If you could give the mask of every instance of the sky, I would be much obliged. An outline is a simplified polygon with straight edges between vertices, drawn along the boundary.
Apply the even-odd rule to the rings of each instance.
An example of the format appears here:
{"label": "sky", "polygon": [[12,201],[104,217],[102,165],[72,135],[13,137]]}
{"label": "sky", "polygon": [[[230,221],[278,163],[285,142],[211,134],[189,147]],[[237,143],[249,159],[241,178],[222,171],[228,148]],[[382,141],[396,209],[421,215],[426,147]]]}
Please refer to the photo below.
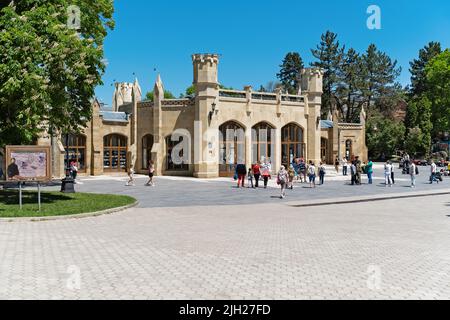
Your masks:
{"label": "sky", "polygon": [[[410,84],[409,62],[418,56],[418,51],[430,41],[439,41],[445,49],[450,47],[450,1],[446,0],[342,0],[338,1],[330,0],[315,1],[297,0],[284,1],[280,0],[215,0],[210,1],[160,0],[115,0],[115,29],[109,33],[105,41],[105,56],[108,65],[103,78],[104,85],[96,88],[96,96],[106,104],[111,104],[114,82],[131,82],[137,77],[144,94],[152,89],[159,72],[165,87],[177,96],[193,83],[191,54],[196,53],[220,53],[219,74],[219,83],[240,90],[246,85],[251,85],[256,89],[270,81],[275,81],[279,67],[286,53],[293,51],[299,52],[307,66],[314,60],[310,51],[319,43],[321,34],[329,30],[337,33],[341,43],[362,53],[372,43],[398,62],[403,69],[398,81],[404,85]],[[371,31],[367,26],[368,15],[367,10],[370,5],[377,5],[381,11],[381,29]]]}

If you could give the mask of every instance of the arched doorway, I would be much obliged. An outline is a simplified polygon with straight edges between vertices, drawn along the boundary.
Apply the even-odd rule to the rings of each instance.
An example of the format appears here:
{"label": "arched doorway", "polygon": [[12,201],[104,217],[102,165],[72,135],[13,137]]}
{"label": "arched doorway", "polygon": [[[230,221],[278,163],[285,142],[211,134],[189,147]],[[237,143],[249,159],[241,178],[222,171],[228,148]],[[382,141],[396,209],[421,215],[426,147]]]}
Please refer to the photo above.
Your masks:
{"label": "arched doorway", "polygon": [[64,164],[67,169],[69,163],[73,161],[77,162],[78,172],[81,173],[86,173],[86,137],[83,135],[79,135],[69,134],[68,139],[68,146],[65,145],[66,141],[65,140],[65,135],[62,135],[63,139],[64,148],[68,148],[68,159],[67,156],[67,152],[64,153]]}
{"label": "arched doorway", "polygon": [[104,170],[106,172],[126,172],[128,164],[127,157],[127,153],[128,149],[127,144],[127,137],[117,134],[111,134],[104,137],[104,150],[103,154]]}
{"label": "arched doorway", "polygon": [[245,131],[243,127],[235,121],[230,121],[225,123],[219,127],[219,131],[220,147],[219,154],[220,158],[219,169],[219,175],[223,177],[233,176],[234,174],[236,165],[240,163],[245,163]]}
{"label": "arched doorway", "polygon": [[352,160],[354,159],[353,150],[353,141],[349,139],[347,141],[346,139],[345,145],[346,147],[345,156],[347,160]]}
{"label": "arched doorway", "polygon": [[303,128],[295,124],[291,123],[282,128],[281,132],[282,136],[281,138],[282,142],[282,164],[288,167],[292,163],[294,159],[299,158],[305,158],[305,148]]}
{"label": "arched doorway", "polygon": [[148,167],[148,161],[151,160],[151,153],[154,142],[154,138],[153,135],[149,134],[145,135],[142,139],[142,169],[147,169]]}
{"label": "arched doorway", "polygon": [[264,162],[266,161],[271,162],[274,155],[274,142],[275,138],[273,130],[274,128],[269,124],[265,122],[261,122],[252,127],[252,163],[260,162]]}

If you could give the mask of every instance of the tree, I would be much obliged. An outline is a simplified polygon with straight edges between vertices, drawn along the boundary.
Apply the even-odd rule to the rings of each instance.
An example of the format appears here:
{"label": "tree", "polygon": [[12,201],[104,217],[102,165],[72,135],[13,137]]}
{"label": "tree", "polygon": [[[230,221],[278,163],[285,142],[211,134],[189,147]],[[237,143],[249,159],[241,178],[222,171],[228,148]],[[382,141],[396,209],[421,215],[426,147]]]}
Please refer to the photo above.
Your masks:
{"label": "tree", "polygon": [[[175,99],[175,96],[169,91],[165,90],[164,93],[164,99]],[[151,91],[146,93],[146,100],[150,101],[154,101],[154,92],[153,90]]]}
{"label": "tree", "polygon": [[[94,5],[89,0],[72,0],[30,1],[10,1],[7,7],[3,1],[0,7],[0,45],[2,49],[0,53],[0,104],[0,145],[11,144],[31,144],[43,130],[48,129],[51,134],[56,134],[62,131],[71,132],[77,131],[84,127],[91,117],[95,86],[102,84],[101,77],[105,69],[103,43],[108,31],[114,27],[112,0],[98,0]],[[68,28],[68,5],[77,5],[81,12],[81,24],[79,30]]]}
{"label": "tree", "polygon": [[407,129],[408,133],[406,136],[404,145],[405,149],[405,151],[414,156],[420,154],[424,155],[428,153],[430,151],[428,150],[424,153],[422,142],[423,142],[423,134],[421,129],[417,127],[413,128]]}
{"label": "tree", "polygon": [[369,151],[369,156],[374,159],[380,159],[383,154],[387,157],[394,155],[399,150],[403,149],[404,143],[403,145],[405,134],[405,127],[403,123],[386,118],[379,112],[377,112],[367,121],[367,144]]}
{"label": "tree", "polygon": [[414,136],[417,140],[414,144],[409,141],[408,146],[414,149],[414,152],[406,146],[405,147],[407,151],[413,154],[415,152],[420,153],[423,155],[427,155],[430,151],[432,140],[432,131],[433,127],[432,118],[432,103],[427,97],[423,96],[421,97],[416,97],[409,101],[405,123],[408,133],[405,140],[411,140]]}
{"label": "tree", "polygon": [[444,132],[449,132],[450,128],[450,49],[446,49],[445,51],[434,58],[428,63],[425,69],[426,77],[427,96],[430,100],[432,104],[432,113],[431,120],[433,124],[433,136],[435,137]]}
{"label": "tree", "polygon": [[364,83],[364,78],[361,73],[363,69],[361,58],[359,55],[354,49],[350,48],[343,56],[342,64],[336,72],[336,88],[333,94],[336,106],[342,116],[344,121],[351,123],[359,120],[359,116],[365,101],[362,96],[362,87]]}
{"label": "tree", "polygon": [[384,97],[395,97],[401,89],[401,86],[396,81],[401,72],[401,68],[397,66],[397,61],[390,58],[386,53],[379,51],[375,45],[371,44],[366,51],[361,57],[362,76],[365,77],[365,87],[363,91],[366,105],[368,111],[376,107],[382,111],[389,106],[382,103],[385,102]]}
{"label": "tree", "polygon": [[277,77],[280,81],[283,86],[284,90],[288,91],[291,94],[297,94],[298,90],[300,86],[300,82],[301,72],[304,66],[303,61],[299,53],[295,52],[289,52],[285,57],[280,67],[280,71],[277,75]]}
{"label": "tree", "polygon": [[420,50],[418,59],[414,59],[410,64],[411,82],[410,92],[411,96],[419,96],[427,92],[428,90],[425,68],[430,61],[442,52],[441,45],[439,42],[431,42]]}
{"label": "tree", "polygon": [[322,97],[322,113],[327,114],[333,107],[335,101],[334,96],[336,86],[338,82],[338,71],[341,67],[344,55],[345,47],[341,47],[339,41],[337,41],[337,34],[327,30],[326,34],[322,34],[320,42],[316,49],[311,50],[312,54],[318,61],[312,63],[312,66],[320,68],[324,70],[323,86],[324,90]]}

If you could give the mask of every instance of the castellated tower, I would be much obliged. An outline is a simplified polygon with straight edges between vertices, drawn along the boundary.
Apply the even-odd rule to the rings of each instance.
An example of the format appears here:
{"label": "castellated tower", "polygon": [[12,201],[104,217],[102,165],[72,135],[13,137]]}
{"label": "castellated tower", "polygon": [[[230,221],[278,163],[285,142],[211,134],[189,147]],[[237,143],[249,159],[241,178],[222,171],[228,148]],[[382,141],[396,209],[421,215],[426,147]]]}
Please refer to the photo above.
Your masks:
{"label": "castellated tower", "polygon": [[132,94],[133,90],[133,83],[130,83],[124,82],[122,83],[115,83],[115,90],[113,96],[112,105],[113,111],[117,112],[118,110],[119,112],[119,107],[125,104],[133,102],[133,98]]}
{"label": "castellated tower", "polygon": [[209,121],[209,116],[213,103],[217,105],[217,100],[219,92],[218,73],[219,56],[216,54],[195,54],[192,56],[194,77],[193,81],[196,91],[194,142],[194,176],[201,178],[206,178],[217,177],[217,160],[209,159],[211,142],[204,138],[208,129],[213,128],[218,125]]}
{"label": "castellated tower", "polygon": [[305,115],[307,115],[308,128],[307,131],[307,140],[308,142],[307,149],[308,158],[316,162],[317,165],[320,162],[321,158],[320,152],[321,148],[321,106],[322,101],[321,97],[323,92],[323,70],[316,68],[307,68],[302,71],[302,80],[301,84],[303,93],[305,96]]}

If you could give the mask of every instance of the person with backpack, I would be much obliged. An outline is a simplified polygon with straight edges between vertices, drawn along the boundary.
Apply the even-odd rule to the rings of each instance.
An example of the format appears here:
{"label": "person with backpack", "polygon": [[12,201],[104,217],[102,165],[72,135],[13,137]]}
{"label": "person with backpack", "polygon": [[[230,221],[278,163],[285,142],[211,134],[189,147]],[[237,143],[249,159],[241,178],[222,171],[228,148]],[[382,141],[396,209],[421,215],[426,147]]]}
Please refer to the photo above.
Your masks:
{"label": "person with backpack", "polygon": [[306,176],[306,172],[307,170],[305,160],[302,158],[301,158],[298,166],[300,181],[302,183],[306,183],[307,181]]}
{"label": "person with backpack", "polygon": [[247,173],[247,169],[245,165],[246,164],[239,164],[236,166],[236,170],[235,173],[236,173],[238,178],[237,183],[237,188],[240,188],[241,185],[244,189],[245,183],[245,178]]}
{"label": "person with backpack", "polygon": [[319,168],[319,175],[320,181],[320,185],[323,185],[324,183],[324,179],[326,172],[326,170],[324,165],[321,161],[320,163]]}
{"label": "person with backpack", "polygon": [[288,181],[287,188],[291,189],[292,191],[293,187],[293,183],[295,175],[296,174],[294,169],[293,165],[290,165],[289,169],[287,170],[288,174]]}
{"label": "person with backpack", "polygon": [[307,170],[308,172],[309,181],[310,185],[310,188],[316,188],[316,182],[315,184],[316,174],[316,169],[314,164],[311,160],[310,162]]}
{"label": "person with backpack", "polygon": [[286,188],[289,177],[288,178],[288,173],[285,168],[284,166],[281,166],[280,170],[277,175],[277,184],[280,185],[281,189],[280,199],[284,199],[286,195]]}
{"label": "person with backpack", "polygon": [[261,175],[260,166],[259,162],[257,162],[253,165],[252,169],[255,180],[255,188],[259,188],[259,182]]}
{"label": "person with backpack", "polygon": [[264,188],[267,189],[268,181],[270,179],[271,173],[271,165],[269,162],[265,161],[263,165],[261,167],[261,174],[263,178],[264,184]]}
{"label": "person with backpack", "polygon": [[418,173],[418,168],[414,162],[411,162],[411,163],[409,167],[409,172],[411,179],[411,188],[415,188],[416,186],[416,176]]}

